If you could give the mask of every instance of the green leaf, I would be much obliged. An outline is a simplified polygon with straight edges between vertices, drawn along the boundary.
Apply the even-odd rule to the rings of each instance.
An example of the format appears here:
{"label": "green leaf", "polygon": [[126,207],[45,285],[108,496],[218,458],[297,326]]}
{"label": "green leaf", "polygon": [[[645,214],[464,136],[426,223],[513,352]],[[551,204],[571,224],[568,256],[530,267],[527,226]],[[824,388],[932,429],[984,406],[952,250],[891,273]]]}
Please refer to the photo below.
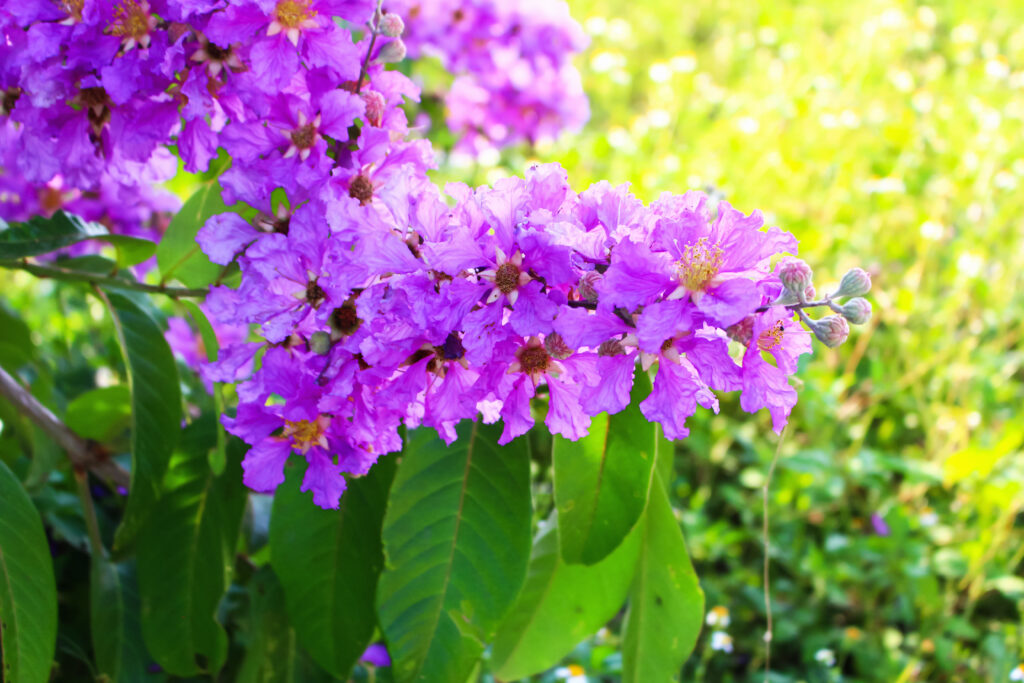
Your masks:
{"label": "green leaf", "polygon": [[80,436],[87,439],[92,439],[107,444],[131,426],[131,393],[128,387],[119,385],[89,390],[79,395],[68,404],[65,416],[65,424]]}
{"label": "green leaf", "polygon": [[631,584],[639,550],[640,530],[636,527],[617,549],[598,563],[591,565],[567,564],[559,555],[559,533],[557,513],[553,513],[535,539],[525,585],[495,637],[491,661],[492,670],[497,678],[510,681],[528,677],[554,666],[579,643],[595,632],[616,614],[625,600]]}
{"label": "green leaf", "polygon": [[115,564],[99,554],[93,554],[90,581],[90,620],[93,648],[98,672],[113,682],[159,680],[146,669],[151,660],[141,637],[140,604],[134,563]]}
{"label": "green leaf", "polygon": [[529,480],[529,457],[526,438],[521,438],[502,448],[496,445],[502,427],[465,421],[458,427],[458,440],[447,448],[430,429],[419,429],[410,435],[393,486],[384,523],[385,570],[380,579],[377,597],[378,616],[389,646],[396,681],[466,681],[485,646],[516,597],[525,575],[530,547],[531,506]]}
{"label": "green leaf", "polygon": [[702,626],[704,613],[704,596],[686,549],[685,541],[672,509],[659,471],[652,482],[648,506],[641,523],[640,552],[630,596],[630,605],[623,628],[623,683],[646,683],[650,681],[678,681],[682,665],[693,649]]}
{"label": "green leaf", "polygon": [[311,494],[299,492],[302,468],[290,467],[286,482],[276,490],[271,517],[269,536],[271,563],[285,591],[288,611],[300,642],[319,665],[338,678],[347,679],[351,669],[369,643],[375,627],[374,595],[383,561],[380,535],[389,488],[394,477],[396,457],[386,457],[379,460],[366,476],[350,479],[338,510],[323,510],[312,503]]}
{"label": "green leaf", "polygon": [[[198,329],[207,360],[212,362],[217,360],[219,349],[219,343],[215,332],[207,317],[197,303],[189,300],[182,300],[181,303],[189,314]],[[216,475],[220,475],[226,467],[226,433],[222,424],[218,422],[216,446],[210,451],[209,458],[210,465]],[[223,414],[223,401],[222,388],[220,384],[214,384],[213,391],[214,409],[217,414]]]}
{"label": "green leaf", "polygon": [[229,460],[233,465],[220,478],[212,474],[207,463],[207,452],[216,439],[214,416],[205,415],[184,430],[181,446],[174,454],[164,482],[164,492],[144,524],[137,542],[138,573],[142,605],[142,633],[151,655],[166,671],[178,676],[188,676],[203,672],[214,674],[223,666],[227,655],[227,636],[215,617],[220,602],[229,584],[246,496],[238,470],[243,448],[241,442],[233,439],[229,446]]}
{"label": "green leaf", "polygon": [[57,600],[55,579],[48,544],[40,517],[30,498],[12,472],[0,461],[0,644],[3,656],[3,680],[9,683],[44,683],[49,680],[57,633]]}
{"label": "green leaf", "polygon": [[637,372],[631,403],[626,409],[612,416],[603,413],[593,419],[589,435],[575,442],[556,436],[553,447],[555,500],[559,514],[559,533],[562,557],[569,563],[592,564],[609,555],[622,541],[636,524],[646,505],[652,467],[655,460],[657,426],[648,422],[640,411],[639,404],[651,391],[650,379],[645,372]]}
{"label": "green leaf", "polygon": [[253,577],[249,593],[251,597],[248,638],[241,668],[236,679],[237,683],[325,683],[336,679],[319,668],[299,645],[295,628],[289,623],[283,590],[273,572],[265,567]]}
{"label": "green leaf", "polygon": [[159,495],[160,485],[181,430],[181,398],[176,364],[160,327],[137,298],[121,291],[107,289],[106,294],[126,365],[132,406],[132,450],[131,489],[123,518],[115,538],[115,549],[121,549],[131,542],[152,505]]}
{"label": "green leaf", "polygon": [[157,260],[163,283],[174,278],[189,287],[203,287],[215,281],[224,268],[209,261],[198,245],[196,238],[199,230],[211,216],[229,211],[221,197],[221,189],[218,182],[205,184],[188,199],[171,221],[156,250]]}
{"label": "green leaf", "polygon": [[135,265],[152,256],[156,249],[155,243],[147,240],[121,235],[111,235],[105,226],[99,223],[85,221],[81,217],[58,210],[52,217],[34,216],[28,222],[10,224],[6,229],[0,231],[0,260],[15,260],[38,255],[64,248],[85,240],[96,239],[111,243],[117,251],[119,265],[124,266]]}

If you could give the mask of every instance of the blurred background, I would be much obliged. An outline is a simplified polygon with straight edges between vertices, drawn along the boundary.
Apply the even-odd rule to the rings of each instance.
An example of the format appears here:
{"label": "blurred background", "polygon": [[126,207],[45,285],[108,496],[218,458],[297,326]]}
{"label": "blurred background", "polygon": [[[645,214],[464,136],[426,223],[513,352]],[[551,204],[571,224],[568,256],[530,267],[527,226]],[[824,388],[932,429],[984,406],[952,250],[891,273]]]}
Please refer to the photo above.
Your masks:
{"label": "blurred background", "polygon": [[[746,212],[760,208],[769,222],[794,232],[823,292],[850,267],[862,266],[873,274],[874,319],[837,350],[817,349],[800,373],[800,399],[785,438],[769,496],[774,624],[771,681],[1008,681],[1024,656],[1024,455],[1024,275],[1024,4],[980,1],[967,3],[672,1],[570,0],[571,12],[591,36],[591,46],[578,61],[593,112],[584,132],[536,148],[472,162],[454,155],[438,177],[488,183],[538,160],[562,162],[578,191],[600,179],[629,183],[643,200],[692,188],[712,189]],[[682,680],[763,681],[765,620],[761,531],[762,485],[777,442],[765,414],[750,417],[730,397],[717,417],[701,411],[691,422],[693,435],[678,448],[675,500],[712,615]],[[615,680],[615,623],[544,679]]]}

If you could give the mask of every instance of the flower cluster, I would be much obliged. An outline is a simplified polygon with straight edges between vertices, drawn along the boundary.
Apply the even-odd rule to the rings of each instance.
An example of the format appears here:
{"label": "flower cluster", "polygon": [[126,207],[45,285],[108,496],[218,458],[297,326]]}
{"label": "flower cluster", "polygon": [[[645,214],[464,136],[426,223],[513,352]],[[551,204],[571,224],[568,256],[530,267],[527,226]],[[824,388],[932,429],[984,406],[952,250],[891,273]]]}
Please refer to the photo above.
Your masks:
{"label": "flower cluster", "polygon": [[[619,412],[628,405],[635,374],[656,366],[652,393],[640,403],[641,412],[674,440],[687,436],[686,420],[700,405],[717,411],[716,391],[741,391],[741,407],[751,412],[767,408],[780,431],[797,397],[786,378],[797,369],[797,357],[811,350],[810,337],[785,306],[772,306],[787,291],[771,266],[774,255],[797,250],[794,237],[776,228],[763,231],[760,213],[745,215],[722,201],[714,212],[704,194],[667,195],[646,207],[621,187],[601,183],[577,195],[559,165],[534,166],[523,178],[509,178],[488,189],[449,185],[450,206],[426,185],[414,193],[391,191],[391,185],[418,176],[417,157],[408,156],[381,188],[363,198],[326,192],[288,214],[286,230],[264,233],[234,213],[214,217],[200,233],[200,243],[214,261],[227,264],[238,254],[243,277],[240,289],[215,288],[207,302],[215,316],[256,324],[266,341],[228,346],[209,371],[213,380],[232,381],[240,365],[261,351],[260,370],[239,386],[240,406],[227,428],[253,445],[244,465],[249,486],[270,491],[283,480],[283,464],[294,450],[303,453],[310,464],[306,484],[320,505],[335,505],[344,487],[343,474],[364,475],[381,454],[401,448],[400,427],[431,426],[449,443],[456,438],[455,425],[464,419],[502,420],[504,444],[532,428],[531,399],[540,392],[547,394],[546,426],[569,440],[585,436],[593,415]],[[742,351],[731,356],[730,339]]]}
{"label": "flower cluster", "polygon": [[[426,3],[408,9],[405,19],[366,0],[143,0],[47,2],[36,0],[0,9],[5,126],[5,160],[26,183],[54,183],[88,197],[107,176],[122,183],[161,163],[172,143],[188,171],[204,171],[223,148],[232,164],[219,178],[224,202],[251,208],[212,216],[197,237],[210,262],[241,267],[240,287],[215,286],[204,309],[218,324],[255,326],[261,340],[225,339],[216,361],[202,368],[206,382],[240,382],[236,414],[222,418],[227,429],[252,446],[243,463],[245,484],[258,491],[273,491],[283,480],[287,458],[298,452],[308,463],[303,486],[322,507],[337,507],[347,476],[365,475],[381,455],[401,448],[400,428],[429,427],[450,443],[461,420],[503,421],[502,444],[526,433],[534,423],[531,399],[545,397],[549,431],[573,440],[586,434],[593,416],[626,408],[637,371],[654,373],[653,390],[639,406],[672,440],[687,436],[686,420],[699,406],[718,411],[717,391],[740,391],[740,407],[749,412],[767,409],[778,432],[798,398],[787,379],[812,340],[795,315],[824,343],[835,345],[871,312],[864,299],[814,302],[809,267],[781,254],[797,252],[793,236],[721,201],[714,208],[703,193],[667,194],[647,207],[622,187],[603,182],[577,194],[559,165],[542,165],[486,189],[452,183],[443,194],[426,177],[435,157],[428,141],[411,139],[402,105],[420,94],[409,78],[385,66],[405,55],[404,30],[416,46],[439,40]],[[451,57],[453,66],[509,74],[500,45],[525,63],[559,69],[580,40],[570,19],[543,5],[520,5],[519,13],[483,2],[458,4],[471,48]],[[850,271],[836,295],[857,297],[871,284],[865,273]],[[543,129],[544,123],[506,119],[513,138]],[[812,321],[801,308],[828,304],[837,314]],[[203,355],[179,339],[174,346],[194,363]]]}
{"label": "flower cluster", "polygon": [[564,130],[579,130],[590,115],[579,72],[572,64],[572,57],[585,49],[589,41],[563,0],[386,0],[384,8],[407,18],[405,41],[410,57],[435,57],[456,77],[446,97],[447,125],[458,136],[457,149],[473,153],[526,141],[532,143],[555,137]]}

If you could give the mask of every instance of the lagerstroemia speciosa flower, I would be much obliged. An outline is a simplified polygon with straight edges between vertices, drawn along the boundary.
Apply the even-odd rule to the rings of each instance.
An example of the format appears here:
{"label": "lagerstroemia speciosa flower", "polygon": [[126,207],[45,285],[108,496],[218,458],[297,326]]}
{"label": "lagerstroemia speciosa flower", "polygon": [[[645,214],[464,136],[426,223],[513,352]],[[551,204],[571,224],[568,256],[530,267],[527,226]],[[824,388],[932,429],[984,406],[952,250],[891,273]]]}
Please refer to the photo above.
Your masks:
{"label": "lagerstroemia speciosa flower", "polygon": [[[243,463],[245,484],[258,491],[272,491],[283,481],[285,461],[297,455],[308,463],[302,487],[323,507],[337,507],[348,477],[365,475],[381,455],[401,449],[400,428],[430,427],[451,444],[460,420],[503,421],[502,444],[532,428],[531,399],[547,396],[546,428],[571,440],[586,435],[593,416],[626,408],[637,372],[652,372],[654,389],[639,406],[671,438],[683,438],[698,406],[718,411],[717,392],[740,391],[744,411],[767,409],[779,432],[798,398],[787,380],[810,347],[810,335],[778,301],[784,289],[773,263],[797,247],[792,235],[698,192],[665,196],[646,207],[623,187],[603,182],[577,194],[560,165],[537,165],[488,189],[450,183],[442,192],[426,177],[436,158],[428,141],[412,139],[402,104],[420,96],[416,85],[380,58],[391,41],[407,40],[411,54],[425,54],[455,34],[473,50],[447,54],[452,67],[473,74],[499,72],[510,82],[491,86],[507,97],[478,131],[504,125],[509,141],[551,133],[586,114],[565,56],[581,48],[584,39],[560,2],[386,1],[383,9],[403,16],[389,19],[370,0],[29,0],[0,7],[0,88],[3,92],[0,190],[23,201],[0,203],[5,218],[110,199],[101,213],[112,227],[139,231],[172,205],[149,187],[173,175],[173,144],[189,171],[206,170],[223,149],[232,165],[218,177],[226,205],[242,203],[248,210],[213,215],[196,238],[212,263],[240,265],[241,285],[213,287],[203,307],[223,333],[217,361],[204,364],[199,348],[182,339],[182,323],[174,323],[172,341],[186,362],[199,363],[204,381],[238,382],[238,409],[222,423],[251,447]],[[128,211],[123,198],[133,192],[144,209]]]}

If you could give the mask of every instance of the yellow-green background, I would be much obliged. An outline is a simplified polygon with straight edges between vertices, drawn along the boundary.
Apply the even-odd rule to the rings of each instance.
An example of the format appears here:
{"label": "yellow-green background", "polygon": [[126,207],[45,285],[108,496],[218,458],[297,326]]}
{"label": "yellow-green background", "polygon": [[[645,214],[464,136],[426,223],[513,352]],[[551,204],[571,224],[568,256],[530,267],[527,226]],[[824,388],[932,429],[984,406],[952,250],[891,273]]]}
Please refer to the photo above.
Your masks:
{"label": "yellow-green background", "polygon": [[[853,680],[876,681],[1005,681],[1024,655],[1024,511],[1024,369],[1024,157],[1024,3],[774,2],[571,0],[572,12],[593,38],[579,61],[593,114],[585,130],[529,153],[509,152],[494,166],[443,169],[439,176],[484,181],[523,169],[530,160],[560,161],[578,190],[599,179],[629,183],[645,201],[664,193],[711,186],[742,210],[761,209],[769,222],[793,231],[822,291],[851,266],[872,272],[874,318],[837,351],[823,348],[801,369],[801,402],[794,414],[771,491],[776,680]],[[734,400],[724,402],[722,416],[699,416],[677,459],[677,503],[709,602],[730,609],[733,653],[712,652],[707,629],[685,673],[702,681],[762,680],[764,615],[761,573],[760,486],[776,442],[765,415],[744,416]],[[595,678],[614,675],[615,626],[570,657]],[[834,650],[839,665],[830,669],[813,658],[822,647]],[[884,518],[891,535],[872,533],[872,512]]]}

